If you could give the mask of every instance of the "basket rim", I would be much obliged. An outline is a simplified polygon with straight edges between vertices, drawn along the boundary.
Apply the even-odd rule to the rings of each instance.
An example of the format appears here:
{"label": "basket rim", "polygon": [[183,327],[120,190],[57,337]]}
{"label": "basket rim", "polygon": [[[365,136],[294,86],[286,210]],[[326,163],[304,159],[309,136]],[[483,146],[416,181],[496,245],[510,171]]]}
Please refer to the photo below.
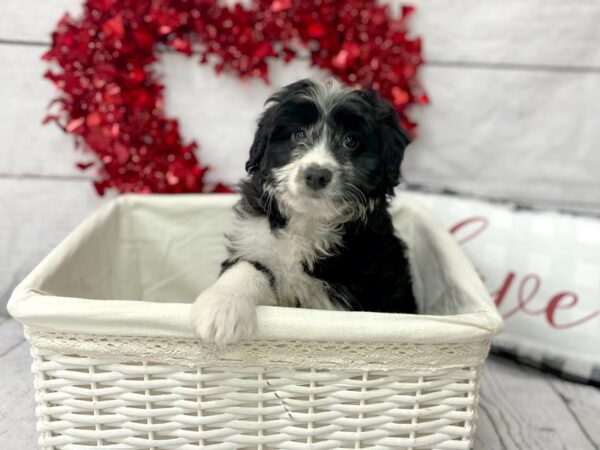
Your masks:
{"label": "basket rim", "polygon": [[[189,338],[195,337],[189,317],[191,303],[161,303],[127,299],[101,300],[54,296],[38,288],[46,273],[56,270],[72,247],[82,242],[82,237],[90,234],[100,221],[124,207],[150,205],[173,205],[183,207],[198,205],[233,205],[239,196],[218,194],[186,195],[140,195],[130,194],[113,199],[90,216],[61,242],[15,289],[8,303],[9,313],[18,321],[34,330],[112,336],[165,336]],[[395,207],[406,209],[440,237],[454,260],[462,264],[461,270],[469,276],[469,290],[476,293],[474,312],[450,315],[418,315],[347,311],[329,311],[267,306],[257,307],[257,323],[253,339],[276,340],[304,340],[321,341],[334,340],[370,342],[449,343],[481,342],[490,339],[500,330],[502,321],[480,279],[462,251],[445,230],[428,216],[427,212],[414,200],[395,201]]]}
{"label": "basket rim", "polygon": [[[498,324],[493,315],[484,310],[473,313],[458,314],[449,316],[399,314],[373,312],[313,310],[272,306],[257,306],[257,326],[251,339],[264,340],[299,340],[322,341],[421,343],[468,343],[485,341],[496,335]],[[190,303],[154,303],[151,311],[142,307],[148,303],[137,300],[97,300],[50,296],[29,289],[24,292],[14,292],[19,299],[11,304],[9,311],[16,320],[33,330],[51,332],[59,332],[105,336],[132,336],[196,338],[189,321]],[[83,300],[89,313],[78,314],[77,321],[72,320],[71,311],[80,307]],[[127,327],[115,327],[114,320],[115,315],[128,322]],[[327,324],[328,328],[311,327],[308,333],[306,327],[307,322]],[[45,305],[43,312],[36,307],[43,301]],[[332,339],[332,329],[336,329],[337,339]],[[445,330],[438,330],[442,324]],[[144,317],[139,316],[143,310]]]}

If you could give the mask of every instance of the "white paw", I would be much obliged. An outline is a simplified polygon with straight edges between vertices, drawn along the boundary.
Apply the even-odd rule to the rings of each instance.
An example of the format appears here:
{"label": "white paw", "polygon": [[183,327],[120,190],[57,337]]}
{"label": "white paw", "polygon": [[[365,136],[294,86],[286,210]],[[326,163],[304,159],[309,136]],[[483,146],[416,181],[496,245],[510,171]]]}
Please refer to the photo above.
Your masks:
{"label": "white paw", "polygon": [[201,293],[196,300],[191,309],[191,317],[195,332],[202,340],[220,345],[235,344],[251,335],[255,324],[255,299],[249,298],[249,292],[230,286],[216,284]]}

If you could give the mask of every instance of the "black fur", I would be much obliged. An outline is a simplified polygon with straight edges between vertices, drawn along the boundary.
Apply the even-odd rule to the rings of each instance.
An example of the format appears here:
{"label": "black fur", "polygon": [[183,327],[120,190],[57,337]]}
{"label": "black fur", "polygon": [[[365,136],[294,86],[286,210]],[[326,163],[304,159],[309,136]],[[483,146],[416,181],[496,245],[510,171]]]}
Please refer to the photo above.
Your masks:
{"label": "black fur", "polygon": [[416,309],[408,266],[408,261],[405,255],[407,249],[403,242],[394,235],[391,220],[386,208],[382,206],[369,216],[366,223],[352,223],[346,225],[342,251],[334,256],[322,259],[315,264],[313,270],[308,272],[313,276],[327,282],[330,287],[330,296],[341,304],[348,302],[352,310],[405,313],[415,313]]}
{"label": "black fur", "polygon": [[[259,121],[258,127],[246,166],[250,177],[241,184],[242,202],[240,206],[245,214],[268,217],[273,233],[287,226],[289,218],[284,216],[276,198],[265,194],[265,190],[274,183],[273,170],[289,163],[297,146],[290,137],[299,127],[312,129],[313,139],[321,138],[319,125],[330,130],[328,147],[342,167],[352,167],[352,176],[347,176],[365,203],[371,205],[367,216],[350,220],[342,224],[342,244],[329,256],[320,257],[314,264],[304,264],[305,271],[311,276],[326,282],[330,299],[354,310],[412,313],[416,312],[405,245],[395,234],[387,207],[400,178],[400,168],[405,148],[409,142],[408,135],[401,129],[395,109],[372,90],[349,91],[340,96],[327,110],[315,100],[314,82],[303,80],[283,88],[266,102],[269,106]],[[360,143],[356,151],[350,151],[342,145],[343,138],[350,135]]]}

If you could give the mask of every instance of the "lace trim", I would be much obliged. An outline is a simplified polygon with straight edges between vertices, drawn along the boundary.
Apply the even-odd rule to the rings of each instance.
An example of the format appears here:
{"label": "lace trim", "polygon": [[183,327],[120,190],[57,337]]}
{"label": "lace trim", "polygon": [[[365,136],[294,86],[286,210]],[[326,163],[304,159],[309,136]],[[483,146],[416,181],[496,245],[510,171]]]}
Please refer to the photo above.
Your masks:
{"label": "lace trim", "polygon": [[164,337],[100,336],[36,331],[26,327],[25,334],[32,346],[62,354],[68,354],[124,361],[145,361],[180,365],[234,367],[308,367],[318,369],[334,369],[387,370],[400,369],[431,370],[480,365],[485,359],[490,349],[490,340],[466,344],[421,344],[297,341],[246,341],[239,345],[222,348],[195,339]]}

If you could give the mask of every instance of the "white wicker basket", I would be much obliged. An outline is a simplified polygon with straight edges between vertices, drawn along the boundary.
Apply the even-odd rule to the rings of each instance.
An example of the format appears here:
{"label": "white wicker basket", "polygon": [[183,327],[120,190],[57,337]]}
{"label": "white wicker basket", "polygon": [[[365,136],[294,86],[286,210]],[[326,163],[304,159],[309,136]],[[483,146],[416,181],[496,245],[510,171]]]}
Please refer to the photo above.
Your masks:
{"label": "white wicker basket", "polygon": [[403,315],[261,307],[257,311],[257,329],[253,340],[222,350],[195,339],[188,319],[190,302],[216,278],[224,253],[223,240],[236,196],[123,196],[97,212],[62,242],[16,289],[8,305],[12,315],[23,323],[33,350],[39,441],[43,449],[360,449],[468,449],[471,445],[476,414],[480,368],[501,322],[481,282],[457,245],[419,206],[399,201],[393,207],[395,226],[409,246],[415,296],[424,315]]}

